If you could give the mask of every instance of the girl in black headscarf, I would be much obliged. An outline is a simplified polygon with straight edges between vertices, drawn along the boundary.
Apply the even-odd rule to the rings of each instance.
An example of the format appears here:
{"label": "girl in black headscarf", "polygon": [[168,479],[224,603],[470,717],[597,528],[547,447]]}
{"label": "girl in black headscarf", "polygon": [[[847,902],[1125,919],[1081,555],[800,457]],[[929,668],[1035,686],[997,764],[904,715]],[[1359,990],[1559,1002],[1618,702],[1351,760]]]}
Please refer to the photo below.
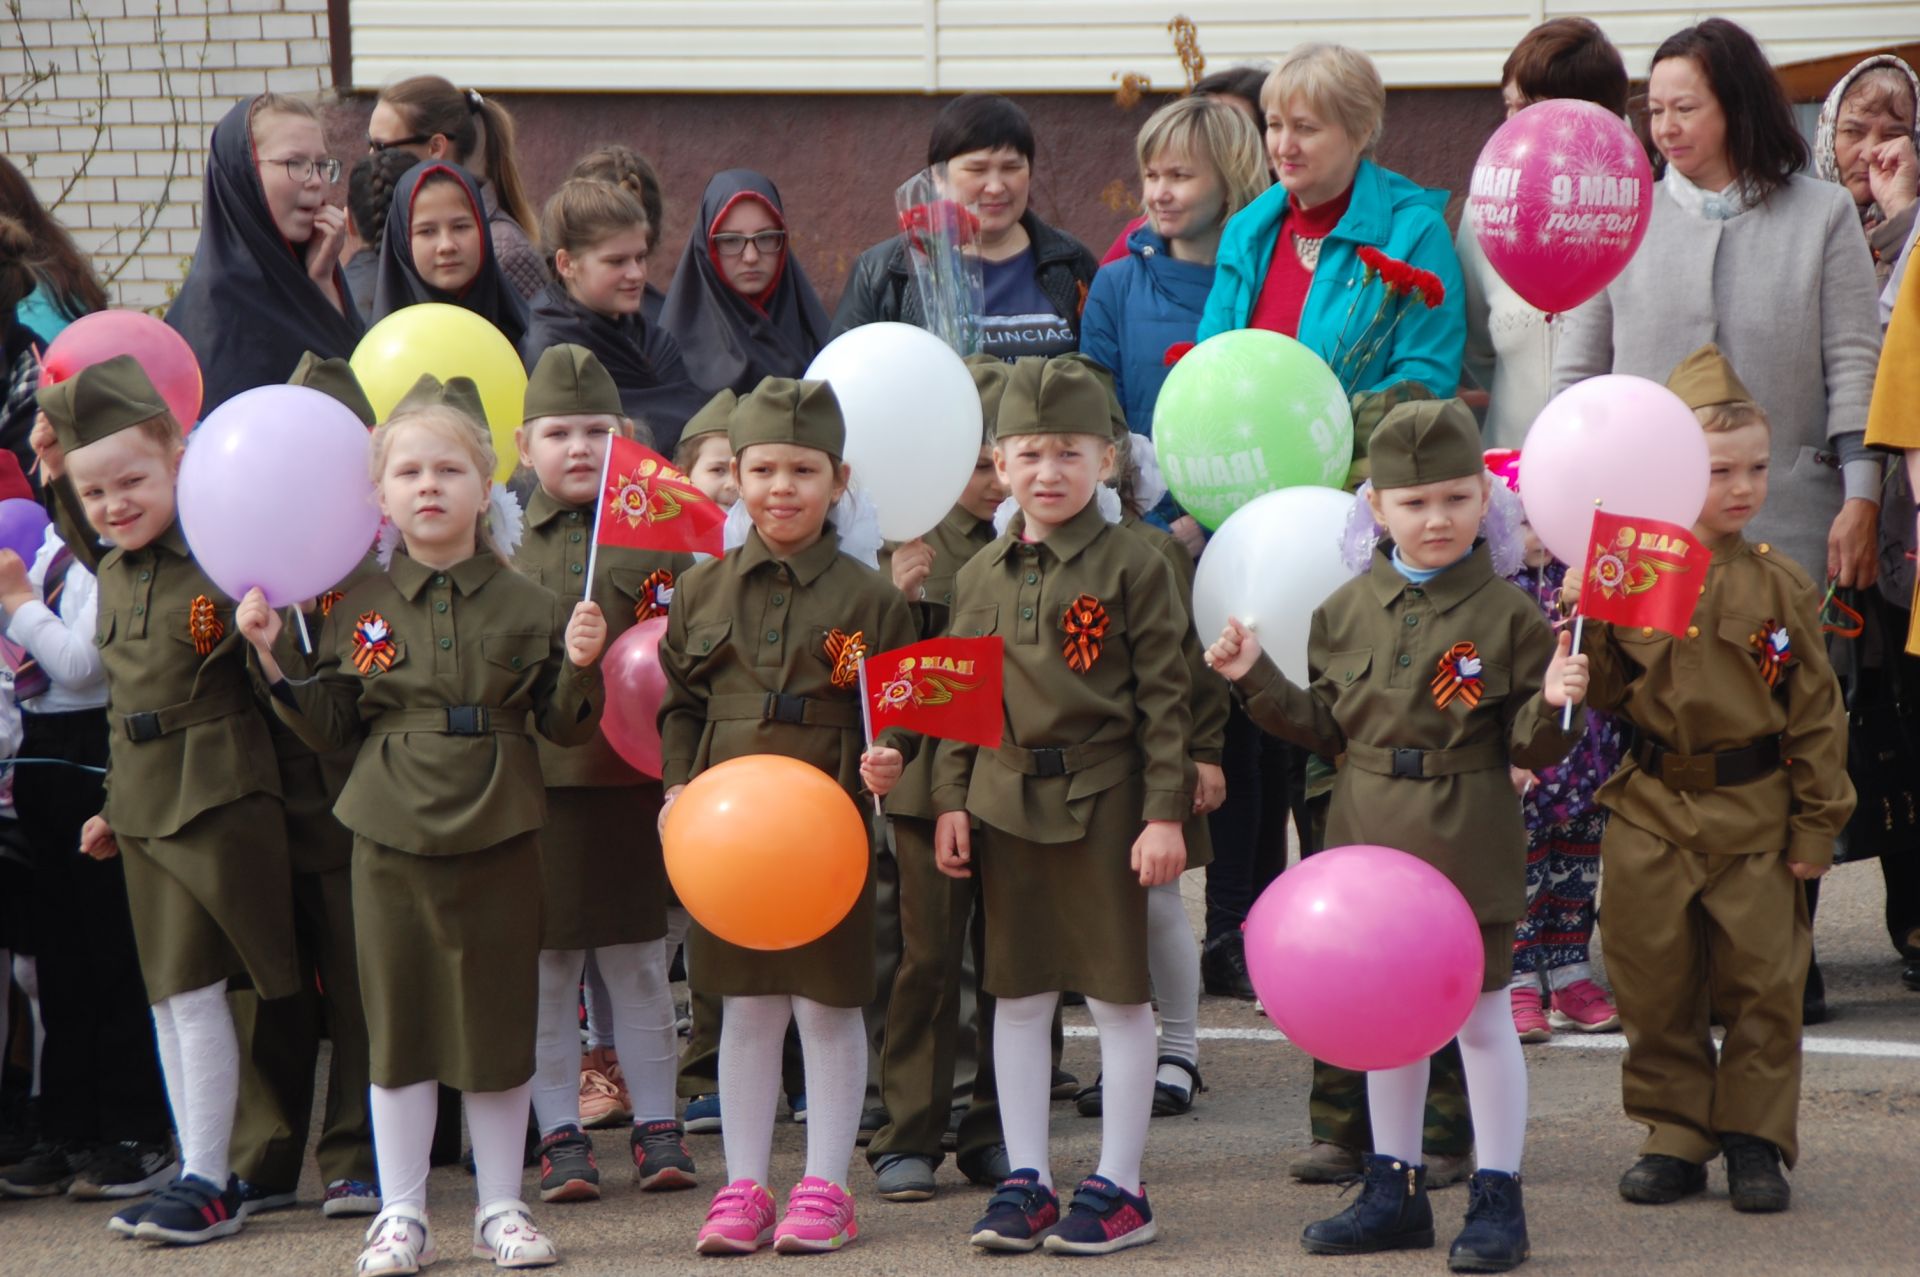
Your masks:
{"label": "girl in black headscarf", "polygon": [[756,171],[737,169],[720,173],[710,181],[703,196],[697,233],[689,240],[662,312],[662,322],[679,344],[693,382],[709,393],[729,388],[744,396],[766,376],[799,377],[827,339],[829,321],[803,270],[792,255],[780,197],[774,183]]}
{"label": "girl in black headscarf", "polygon": [[581,344],[593,352],[616,382],[627,416],[647,426],[655,449],[670,457],[685,422],[710,398],[690,381],[677,343],[660,327],[647,324],[640,313],[653,232],[643,208],[626,189],[605,182],[577,178],[566,181],[548,202],[542,222],[542,239],[549,252],[554,281],[535,299],[521,353],[530,371],[546,348],[559,343]]}
{"label": "girl in black headscarf", "polygon": [[337,262],[345,234],[345,212],[325,202],[328,189],[339,176],[339,163],[327,156],[324,131],[315,108],[300,99],[267,94],[239,103],[215,126],[205,175],[200,237],[188,276],[165,319],[193,349],[203,376],[202,417],[239,392],[259,386],[284,383],[307,350],[325,357],[350,357],[364,328]]}
{"label": "girl in black headscarf", "polygon": [[374,322],[409,305],[432,302],[461,306],[489,320],[517,347],[526,333],[526,306],[507,282],[498,263],[486,223],[483,197],[477,181],[463,169],[447,161],[429,160],[411,167],[395,186],[382,239],[373,313]]}

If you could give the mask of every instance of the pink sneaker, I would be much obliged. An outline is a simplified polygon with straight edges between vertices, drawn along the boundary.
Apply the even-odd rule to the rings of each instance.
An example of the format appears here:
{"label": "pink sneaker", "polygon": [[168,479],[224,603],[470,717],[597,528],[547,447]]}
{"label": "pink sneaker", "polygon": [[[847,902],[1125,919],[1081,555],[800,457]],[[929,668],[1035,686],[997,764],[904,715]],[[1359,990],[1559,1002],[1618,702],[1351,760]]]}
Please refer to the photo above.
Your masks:
{"label": "pink sneaker", "polygon": [[1543,1013],[1541,995],[1538,989],[1529,987],[1515,987],[1510,990],[1511,1011],[1519,1041],[1523,1043],[1540,1043],[1550,1040],[1551,1029],[1547,1016]]}
{"label": "pink sneaker", "polygon": [[1604,989],[1591,979],[1581,979],[1552,994],[1549,1018],[1552,1027],[1590,1033],[1617,1031],[1620,1026],[1620,1015]]}
{"label": "pink sneaker", "polygon": [[774,1234],[774,1250],[784,1254],[836,1251],[859,1236],[853,1198],[840,1185],[809,1175],[790,1191],[786,1212]]}
{"label": "pink sneaker", "polygon": [[715,1195],[695,1245],[698,1253],[707,1255],[750,1254],[765,1246],[774,1236],[775,1204],[768,1190],[754,1181],[743,1179],[728,1184]]}

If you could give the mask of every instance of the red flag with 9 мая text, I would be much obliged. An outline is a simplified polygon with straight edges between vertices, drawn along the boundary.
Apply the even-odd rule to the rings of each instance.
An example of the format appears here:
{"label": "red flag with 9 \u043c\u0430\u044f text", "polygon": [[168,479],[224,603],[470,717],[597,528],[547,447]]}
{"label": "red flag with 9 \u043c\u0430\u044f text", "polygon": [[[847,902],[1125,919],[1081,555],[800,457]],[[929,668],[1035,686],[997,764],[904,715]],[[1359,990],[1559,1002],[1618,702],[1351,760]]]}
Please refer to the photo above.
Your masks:
{"label": "red flag with 9 \u043c\u0430\u044f text", "polygon": [[1676,635],[1685,631],[1704,586],[1711,553],[1686,528],[1662,521],[1619,516],[1596,510],[1590,537],[1590,549],[1582,572],[1579,610],[1591,619],[1623,625],[1656,628]]}
{"label": "red flag with 9 \u043c\u0430\u044f text", "polygon": [[999,635],[982,638],[946,638],[929,640],[874,655],[868,662],[868,690],[871,725],[875,734],[893,726],[931,736],[963,741],[989,748],[999,748],[1003,734],[1003,646]]}
{"label": "red flag with 9 \u043c\u0430\u044f text", "polygon": [[723,553],[724,510],[660,455],[634,441],[613,436],[609,440],[609,455],[596,530],[598,544],[627,548],[664,551],[698,551],[718,556]]}

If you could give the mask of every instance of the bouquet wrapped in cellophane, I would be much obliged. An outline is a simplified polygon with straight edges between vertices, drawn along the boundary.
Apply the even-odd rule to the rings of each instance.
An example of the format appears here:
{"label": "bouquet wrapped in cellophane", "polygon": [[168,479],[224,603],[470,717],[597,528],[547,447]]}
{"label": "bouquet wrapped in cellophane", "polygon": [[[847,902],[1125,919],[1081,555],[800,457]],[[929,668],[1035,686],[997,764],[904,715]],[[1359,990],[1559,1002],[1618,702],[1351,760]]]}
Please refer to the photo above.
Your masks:
{"label": "bouquet wrapped in cellophane", "polygon": [[912,284],[920,302],[924,326],[963,357],[981,350],[984,301],[984,273],[976,248],[979,225],[977,216],[952,197],[943,163],[916,174],[896,190],[895,200],[908,254]]}

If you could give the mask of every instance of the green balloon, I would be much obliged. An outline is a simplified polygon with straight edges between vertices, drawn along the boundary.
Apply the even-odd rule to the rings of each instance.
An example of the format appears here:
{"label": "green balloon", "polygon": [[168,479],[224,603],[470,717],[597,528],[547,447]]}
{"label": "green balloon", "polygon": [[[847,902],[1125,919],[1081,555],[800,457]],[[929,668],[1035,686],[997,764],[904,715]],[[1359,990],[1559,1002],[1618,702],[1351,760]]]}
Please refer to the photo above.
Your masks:
{"label": "green balloon", "polygon": [[1264,329],[1242,329],[1216,335],[1190,350],[1171,370],[1156,401],[1152,434],[1162,473],[1175,499],[1204,526],[1212,530],[1251,499],[1275,489],[1307,485],[1342,487],[1352,462],[1354,432],[1348,397],[1338,377],[1320,357],[1294,339]]}

